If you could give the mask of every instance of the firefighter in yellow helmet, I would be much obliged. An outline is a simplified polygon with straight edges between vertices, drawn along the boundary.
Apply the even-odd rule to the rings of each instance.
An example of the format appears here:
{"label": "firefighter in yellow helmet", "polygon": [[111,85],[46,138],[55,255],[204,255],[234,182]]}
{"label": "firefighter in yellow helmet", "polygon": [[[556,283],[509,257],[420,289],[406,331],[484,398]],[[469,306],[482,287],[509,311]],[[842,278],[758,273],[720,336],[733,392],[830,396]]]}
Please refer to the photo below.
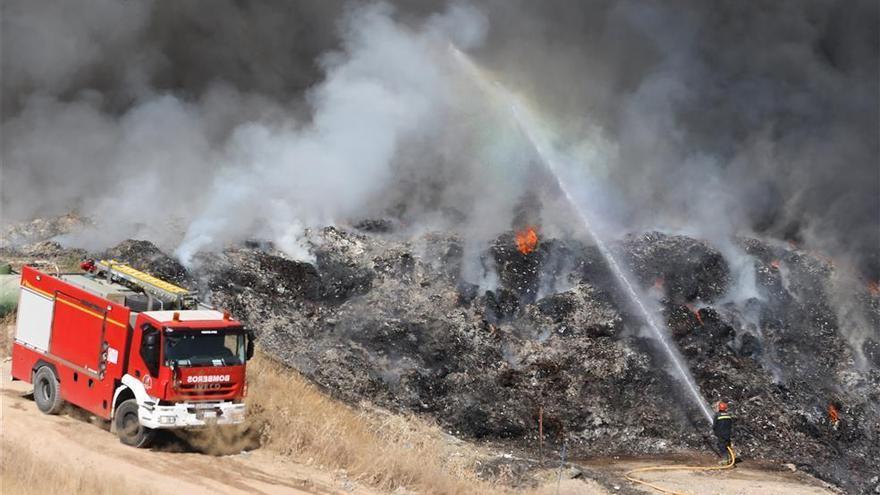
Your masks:
{"label": "firefighter in yellow helmet", "polygon": [[729,464],[732,460],[732,453],[731,440],[733,425],[733,419],[728,409],[728,403],[721,401],[717,405],[713,423],[713,431],[716,437],[720,454],[726,457],[726,460],[721,462],[721,464]]}

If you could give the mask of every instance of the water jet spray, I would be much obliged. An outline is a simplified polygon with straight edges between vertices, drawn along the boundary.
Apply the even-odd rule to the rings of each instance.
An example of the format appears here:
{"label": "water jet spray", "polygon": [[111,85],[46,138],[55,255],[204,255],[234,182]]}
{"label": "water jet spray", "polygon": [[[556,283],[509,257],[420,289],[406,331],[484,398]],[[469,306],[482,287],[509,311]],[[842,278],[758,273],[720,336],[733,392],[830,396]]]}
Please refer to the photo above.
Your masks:
{"label": "water jet spray", "polygon": [[712,425],[713,415],[707,402],[701,393],[692,375],[686,366],[680,353],[670,340],[669,334],[642,300],[629,276],[625,272],[612,252],[594,229],[590,216],[579,204],[561,178],[558,165],[540,143],[535,128],[535,120],[519,102],[517,97],[511,93],[497,80],[491,80],[463,53],[450,43],[450,50],[465,70],[485,91],[506,103],[520,131],[528,141],[540,161],[546,169],[595,244],[620,285],[656,340],[660,343],[661,347],[672,365],[677,377],[699,408],[708,422]]}

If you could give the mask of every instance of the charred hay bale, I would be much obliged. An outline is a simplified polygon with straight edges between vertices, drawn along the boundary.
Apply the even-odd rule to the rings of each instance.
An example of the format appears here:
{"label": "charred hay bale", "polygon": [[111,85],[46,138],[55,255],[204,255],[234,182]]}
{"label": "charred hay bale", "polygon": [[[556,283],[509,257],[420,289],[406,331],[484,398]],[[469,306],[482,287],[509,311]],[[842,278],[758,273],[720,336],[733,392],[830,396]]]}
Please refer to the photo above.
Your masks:
{"label": "charred hay bale", "polygon": [[490,392],[492,388],[479,388],[474,390],[474,396],[464,398],[463,405],[454,404],[448,405],[448,411],[445,415],[445,420],[456,431],[475,439],[489,438],[514,439],[522,437],[530,425],[521,418],[529,416],[521,411],[522,407],[520,402],[497,403],[491,406],[483,402],[478,402],[476,398],[486,392]]}
{"label": "charred hay bale", "polygon": [[555,293],[570,287],[573,280],[572,275],[578,262],[578,258],[584,251],[585,247],[581,242],[574,240],[564,240],[552,238],[543,238],[536,249],[542,253],[540,268],[540,284],[539,288],[542,293]]}
{"label": "charred hay bale", "polygon": [[720,355],[732,355],[734,348],[733,342],[736,335],[734,330],[730,325],[723,321],[717,312],[712,308],[691,309],[684,306],[674,306],[667,309],[669,326],[683,354],[694,360],[703,360],[712,359]]}
{"label": "charred hay bale", "polygon": [[770,263],[771,260],[778,259],[781,255],[782,250],[776,246],[772,246],[758,239],[749,237],[739,237],[736,240],[740,247],[748,254],[765,263]]}
{"label": "charred hay bale", "polygon": [[576,267],[580,253],[584,250],[583,245],[575,241],[566,241],[550,238],[541,238],[532,252],[523,252],[518,250],[514,232],[506,232],[498,237],[490,247],[489,253],[493,261],[502,286],[518,295],[525,304],[535,302],[539,292],[556,292],[559,285],[568,283],[568,276]]}
{"label": "charred hay bale", "polygon": [[575,311],[577,302],[572,294],[568,293],[559,293],[543,298],[535,303],[541,313],[551,318],[554,323],[560,323]]}
{"label": "charred hay bale", "polygon": [[831,265],[824,260],[778,246],[772,246],[755,239],[741,239],[741,246],[755,258],[756,280],[762,299],[754,302],[765,342],[774,349],[775,359],[784,371],[786,376],[822,384],[843,368],[843,364],[851,360],[849,347],[838,326],[838,318],[831,294],[832,287],[830,279],[833,273]]}
{"label": "charred hay bale", "polygon": [[608,293],[616,292],[619,283],[615,278],[600,250],[595,246],[586,246],[581,253],[576,262],[576,271],[582,279],[597,287],[601,288]]}
{"label": "charred hay bale", "polygon": [[829,259],[808,254],[794,249],[772,244],[753,238],[739,238],[738,243],[744,251],[755,259],[756,281],[766,295],[772,299],[773,305],[783,307],[793,304],[797,299],[805,301],[824,301],[828,298],[827,288],[833,272],[833,264]]}
{"label": "charred hay bale", "polygon": [[862,351],[866,359],[876,368],[880,368],[880,343],[873,339],[867,337],[862,345]]}
{"label": "charred hay bale", "polygon": [[502,287],[512,292],[525,301],[530,302],[534,301],[539,289],[541,263],[545,254],[545,250],[537,249],[528,253],[523,253],[518,250],[513,232],[507,232],[498,237],[492,245],[489,250],[497,271]]}
{"label": "charred hay bale", "polygon": [[503,287],[493,291],[486,291],[480,299],[480,304],[483,308],[483,314],[489,322],[494,324],[514,317],[518,312],[520,308],[520,297],[513,291]]}
{"label": "charred hay bale", "polygon": [[187,279],[187,270],[175,259],[164,253],[149,241],[128,239],[102,253],[103,258],[115,260],[129,265],[136,269],[147,272],[154,276],[171,282],[182,283]]}
{"label": "charred hay bale", "polygon": [[523,374],[504,363],[487,361],[487,367],[475,369],[464,369],[459,372],[450,373],[444,377],[445,387],[450,392],[437,403],[438,415],[445,424],[458,434],[474,438],[495,438],[518,439],[527,434],[532,425],[532,412],[536,410],[532,396],[535,392],[534,387]]}
{"label": "charred hay bale", "polygon": [[482,374],[482,366],[500,360],[499,352],[480,340],[478,334],[468,327],[442,319],[429,318],[408,320],[395,319],[385,314],[372,314],[366,319],[361,311],[340,315],[342,333],[317,335],[317,340],[338,341],[343,334],[348,344],[335,346],[339,348],[355,348],[369,359],[359,362],[339,362],[338,367],[358,367],[350,371],[378,378],[389,395],[379,400],[369,395],[371,390],[360,391],[363,395],[390,407],[433,413],[443,408],[443,403],[455,400],[449,397],[465,391],[449,388],[454,381],[450,376],[473,373]]}
{"label": "charred hay bale", "polygon": [[416,266],[416,260],[412,253],[403,249],[390,249],[373,258],[372,263],[373,269],[378,276],[411,282]]}
{"label": "charred hay bale", "polygon": [[327,345],[317,348],[306,356],[296,350],[294,357],[288,356],[287,359],[295,363],[303,361],[304,357],[308,358],[309,366],[298,367],[308,377],[331,392],[333,396],[355,403],[367,398],[379,404],[390,407],[395,407],[394,397],[376,366],[376,359],[365,350],[356,346]]}
{"label": "charred hay bale", "polygon": [[462,270],[464,255],[464,250],[461,239],[454,235],[436,232],[432,232],[425,235],[422,239],[424,243],[424,251],[423,258],[427,269],[442,275],[449,280],[461,283],[460,278]]}
{"label": "charred hay bale", "polygon": [[375,273],[372,269],[343,258],[329,251],[320,250],[316,253],[317,263],[317,268],[321,281],[319,299],[329,302],[340,303],[354,296],[364,294],[370,290]]}
{"label": "charred hay bale", "polygon": [[737,351],[738,355],[742,357],[759,358],[763,352],[763,346],[760,339],[756,336],[750,333],[746,333],[741,336],[739,345]]}
{"label": "charred hay bale", "polygon": [[[622,441],[627,444],[626,450],[632,452],[644,450],[645,434],[674,442],[687,441],[687,425],[682,424],[665,408],[644,408],[642,404],[660,401],[675,391],[670,389],[668,379],[656,370],[645,353],[635,351],[632,344],[609,338],[589,339],[572,339],[553,336],[542,346],[530,344],[526,355],[521,358],[523,370],[527,373],[526,383],[537,393],[532,403],[543,407],[546,418],[557,418],[560,422],[559,427],[569,434],[571,441],[585,445],[592,451],[619,452]],[[653,432],[647,429],[658,423],[666,426]]]}
{"label": "charred hay bale", "polygon": [[378,318],[362,321],[357,327],[350,329],[352,340],[378,355],[406,356],[416,360],[420,366],[428,368],[439,368],[453,365],[459,354],[468,350],[464,340],[449,338],[459,332],[444,320],[407,320]]}
{"label": "charred hay bale", "polygon": [[457,304],[460,306],[469,306],[479,296],[479,287],[478,285],[465,282],[460,282],[457,286]]}
{"label": "charred hay bale", "polygon": [[561,335],[598,337],[615,335],[623,328],[621,315],[617,311],[609,302],[596,296],[599,292],[588,284],[582,283],[572,289],[545,297],[536,302],[535,307],[539,314],[549,318],[552,323],[557,325],[556,332]]}
{"label": "charred hay bale", "polygon": [[[861,300],[870,325],[875,329],[880,329],[880,290],[876,290],[878,286],[876,282],[872,282],[873,285],[869,285],[869,292],[862,295]],[[876,337],[880,338],[880,333],[878,333]]]}
{"label": "charred hay bale", "polygon": [[267,303],[280,303],[297,299],[313,300],[319,297],[321,288],[320,277],[315,267],[311,264],[290,259],[278,253],[274,254],[251,248],[229,249],[221,255],[209,256],[201,256],[198,260],[198,274],[200,278],[208,280],[210,289],[214,291],[234,293],[250,292],[257,296],[265,299]]}
{"label": "charred hay bale", "polygon": [[373,270],[345,259],[337,254],[326,250],[317,252],[317,264],[292,259],[280,252],[254,248],[239,248],[225,251],[222,257],[200,256],[198,262],[200,277],[209,280],[209,289],[224,292],[249,290],[279,304],[302,300],[338,304],[355,295],[363,294],[369,291],[374,275]]}
{"label": "charred hay bale", "polygon": [[258,262],[258,273],[266,274],[265,281],[273,285],[275,293],[283,295],[285,299],[296,298],[302,298],[308,300],[320,298],[322,286],[322,279],[314,265],[308,263],[266,253],[259,252],[255,254]]}
{"label": "charred hay bale", "polygon": [[332,227],[326,227],[320,232],[321,244],[315,250],[316,261],[315,265],[321,278],[321,286],[319,296],[320,300],[333,303],[340,303],[354,296],[365,294],[371,289],[373,280],[376,274],[371,267],[371,260],[367,257],[368,237]]}
{"label": "charred hay bale", "polygon": [[726,291],[730,281],[730,268],[721,253],[704,242],[684,236],[673,236],[655,232],[650,232],[639,236],[626,239],[615,249],[621,253],[624,262],[642,285],[646,287],[661,283],[668,297],[675,301],[713,301]]}

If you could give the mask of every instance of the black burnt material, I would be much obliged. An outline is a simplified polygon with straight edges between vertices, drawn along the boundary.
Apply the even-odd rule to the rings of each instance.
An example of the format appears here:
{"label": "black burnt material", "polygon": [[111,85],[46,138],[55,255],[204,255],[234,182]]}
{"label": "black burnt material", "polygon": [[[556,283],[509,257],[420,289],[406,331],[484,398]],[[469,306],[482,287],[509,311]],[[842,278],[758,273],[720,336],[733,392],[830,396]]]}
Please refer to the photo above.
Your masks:
{"label": "black burnt material", "polygon": [[578,256],[584,249],[583,244],[576,242],[564,242],[557,239],[540,237],[533,251],[521,252],[517,245],[514,232],[506,232],[495,239],[488,250],[499,278],[501,287],[517,295],[523,303],[534,303],[542,293],[553,293],[566,282],[565,278],[572,270]]}
{"label": "black burnt material", "polygon": [[[537,411],[543,410],[545,448],[558,448],[564,438],[571,456],[663,453],[678,449],[707,450],[709,427],[665,371],[662,357],[647,351],[646,339],[624,330],[633,318],[597,249],[573,241],[541,238],[536,251],[525,256],[516,250],[511,232],[498,238],[484,252],[497,266],[500,283],[488,293],[479,291],[477,281],[461,279],[461,238],[436,232],[411,241],[328,228],[314,234],[316,260],[295,261],[268,246],[250,245],[200,257],[191,276],[215,303],[231,309],[259,334],[262,348],[339,398],[354,403],[367,400],[390,409],[429,415],[452,433],[537,451]],[[738,420],[734,440],[740,457],[790,463],[839,486],[847,493],[871,493],[867,481],[880,474],[880,370],[871,366],[877,355],[878,295],[868,291],[851,301],[864,326],[842,325],[836,308],[832,265],[818,256],[752,239],[738,239],[739,247],[753,264],[756,296],[742,303],[724,298],[733,278],[726,260],[708,243],[687,237],[648,233],[609,245],[642,288],[660,299],[663,318],[707,400],[727,399]],[[839,422],[832,423],[827,408],[831,400],[839,405]]]}
{"label": "black burnt material", "polygon": [[126,240],[101,254],[100,258],[113,260],[127,264],[138,270],[147,270],[152,275],[170,282],[180,283],[186,280],[187,270],[175,259],[165,254],[149,241],[141,240]]}
{"label": "black burnt material", "polygon": [[535,251],[527,253],[520,252],[517,246],[514,232],[509,232],[498,237],[490,248],[490,252],[500,279],[501,286],[517,295],[525,302],[533,302],[537,296],[539,288],[542,263],[547,256],[547,250],[540,240]]}
{"label": "black burnt material", "polygon": [[673,236],[655,232],[651,232],[638,236],[630,236],[615,250],[621,254],[621,262],[628,266],[643,287],[661,283],[668,297],[677,302],[714,301],[726,291],[729,284],[729,267],[720,252],[703,242],[683,236]]}

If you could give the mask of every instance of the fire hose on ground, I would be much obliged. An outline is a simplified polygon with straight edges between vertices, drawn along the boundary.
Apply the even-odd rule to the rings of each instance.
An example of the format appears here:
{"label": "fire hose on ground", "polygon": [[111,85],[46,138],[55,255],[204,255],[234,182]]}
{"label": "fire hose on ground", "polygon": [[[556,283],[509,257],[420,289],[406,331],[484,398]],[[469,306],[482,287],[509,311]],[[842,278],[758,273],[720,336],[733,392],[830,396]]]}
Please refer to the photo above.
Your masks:
{"label": "fire hose on ground", "polygon": [[638,473],[665,471],[702,471],[725,470],[733,468],[735,464],[736,460],[735,454],[731,447],[727,446],[730,462],[721,466],[679,466],[673,465],[657,466],[653,466],[635,469],[627,472],[624,476],[628,481],[647,486],[663,493],[674,495],[689,495],[683,492],[667,489],[651,482],[640,479],[633,476]]}

